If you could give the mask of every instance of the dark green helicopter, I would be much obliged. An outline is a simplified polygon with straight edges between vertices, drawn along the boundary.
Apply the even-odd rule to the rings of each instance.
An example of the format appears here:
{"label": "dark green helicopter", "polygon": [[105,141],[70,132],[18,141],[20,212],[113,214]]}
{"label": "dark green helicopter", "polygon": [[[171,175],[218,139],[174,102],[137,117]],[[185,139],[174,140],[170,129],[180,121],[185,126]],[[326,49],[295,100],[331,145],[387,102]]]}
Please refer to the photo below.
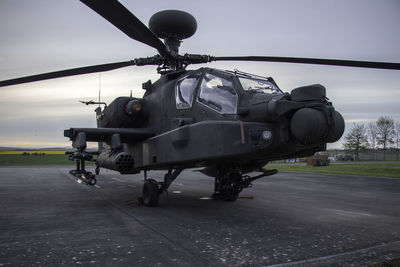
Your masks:
{"label": "dark green helicopter", "polygon": [[[127,175],[144,172],[145,179],[141,201],[148,206],[158,206],[159,195],[165,191],[185,168],[202,167],[201,172],[215,178],[214,199],[234,201],[243,189],[249,187],[254,180],[278,172],[262,168],[272,160],[309,156],[326,149],[326,143],[338,141],[344,132],[344,120],[327,99],[324,86],[318,84],[296,88],[289,93],[282,92],[272,78],[258,76],[238,71],[229,71],[207,68],[186,71],[187,65],[207,63],[214,61],[257,61],[331,65],[369,68],[400,69],[400,63],[373,62],[306,58],[252,56],[217,57],[205,55],[190,54],[180,55],[178,51],[181,41],[193,35],[197,28],[196,20],[188,13],[176,10],[161,11],[151,17],[148,28],[117,0],[100,1],[80,0],[130,37],[158,50],[159,55],[126,61],[65,70],[8,80],[0,82],[0,87],[55,78],[112,70],[129,66],[155,65],[161,77],[154,84],[150,81],[143,83],[144,98],[119,97],[103,109],[96,108],[97,128],[71,128],[64,131],[64,136],[69,137],[77,151],[70,153],[69,158],[76,162],[76,169],[69,172],[90,185],[96,184],[96,176],[101,168],[111,169]],[[147,170],[167,170],[164,180],[160,182],[147,178]],[[100,143],[98,152],[87,152],[86,148],[89,141]],[[96,161],[96,174],[86,171],[85,161]],[[251,177],[246,173],[260,171],[259,175]],[[106,104],[90,101],[85,104]]]}

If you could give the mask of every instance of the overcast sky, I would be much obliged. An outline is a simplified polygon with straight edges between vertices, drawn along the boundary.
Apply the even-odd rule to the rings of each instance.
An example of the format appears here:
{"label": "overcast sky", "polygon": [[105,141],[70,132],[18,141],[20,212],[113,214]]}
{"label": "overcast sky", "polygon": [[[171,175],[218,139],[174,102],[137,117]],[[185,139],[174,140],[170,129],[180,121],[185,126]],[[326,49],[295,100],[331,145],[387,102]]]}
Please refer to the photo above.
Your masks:
{"label": "overcast sky", "polygon": [[[180,52],[206,54],[217,56],[248,55],[311,57],[400,62],[400,0],[327,0],[291,1],[283,0],[243,1],[143,1],[120,1],[146,25],[152,14],[163,9],[179,9],[189,12],[196,18],[198,25],[197,33],[182,44]],[[126,60],[155,55],[154,49],[131,39],[79,1],[69,0],[0,0],[0,80],[64,69]],[[0,88],[0,146],[25,146],[34,147],[57,146],[70,146],[67,138],[63,137],[63,130],[72,127],[95,127],[94,107],[81,104],[77,101],[97,99],[100,84],[103,100],[109,102],[120,95],[128,95],[133,89],[133,95],[139,97],[143,95],[141,84],[149,79],[155,81],[158,77],[154,67],[133,67],[107,72],[6,87]],[[346,120],[346,127],[350,129],[352,122],[367,123],[385,115],[400,121],[400,71],[364,69],[310,65],[275,63],[247,63],[217,62],[206,66],[232,70],[236,68],[243,71],[265,76],[272,76],[284,92],[288,92],[297,87],[317,83],[324,85],[327,89],[327,96]],[[338,143],[330,147],[339,147]]]}

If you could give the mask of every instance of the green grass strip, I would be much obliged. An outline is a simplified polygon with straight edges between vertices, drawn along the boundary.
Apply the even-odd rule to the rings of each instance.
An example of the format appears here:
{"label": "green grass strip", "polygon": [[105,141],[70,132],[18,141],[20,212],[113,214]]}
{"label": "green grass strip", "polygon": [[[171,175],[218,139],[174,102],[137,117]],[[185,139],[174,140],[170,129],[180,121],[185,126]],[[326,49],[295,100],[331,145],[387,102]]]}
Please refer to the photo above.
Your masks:
{"label": "green grass strip", "polygon": [[[387,177],[391,177],[400,178],[400,163],[369,163],[365,164],[332,164],[328,166],[317,167],[301,165],[287,165],[283,164],[267,166],[267,168],[275,168],[281,171],[303,172],[350,175],[368,176]],[[15,154],[3,155],[0,154],[0,166],[28,166],[51,165],[72,165],[75,163],[67,159],[68,155],[58,154],[50,154],[34,156],[35,155],[19,155]],[[88,165],[93,165],[93,162],[87,162]]]}
{"label": "green grass strip", "polygon": [[21,155],[24,153],[28,153],[31,155],[35,153],[46,154],[54,154],[65,155],[65,151],[57,150],[14,150],[10,151],[5,150],[7,151],[0,151],[0,155],[5,155],[3,154],[12,155]]}
{"label": "green grass strip", "polygon": [[[28,166],[51,165],[71,165],[76,164],[68,159],[68,155],[62,154],[56,154],[36,155],[38,156],[32,155],[23,155],[10,154],[6,155],[0,155],[0,166]],[[95,163],[90,162],[86,162],[87,165],[92,165]]]}
{"label": "green grass strip", "polygon": [[276,169],[280,171],[305,172],[318,173],[351,175],[368,176],[387,177],[391,177],[400,178],[400,163],[368,163],[364,164],[332,164],[328,166],[315,167],[311,166],[299,165],[284,165],[286,164],[278,165],[267,165],[267,168],[272,168]]}

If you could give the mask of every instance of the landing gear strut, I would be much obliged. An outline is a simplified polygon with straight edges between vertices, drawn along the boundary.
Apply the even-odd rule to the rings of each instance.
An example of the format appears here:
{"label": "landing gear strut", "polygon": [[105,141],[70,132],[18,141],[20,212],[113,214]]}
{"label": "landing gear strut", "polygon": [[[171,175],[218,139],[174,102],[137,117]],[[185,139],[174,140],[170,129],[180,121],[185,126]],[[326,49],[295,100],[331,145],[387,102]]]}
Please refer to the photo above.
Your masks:
{"label": "landing gear strut", "polygon": [[152,179],[147,179],[147,171],[145,171],[145,181],[143,186],[142,197],[138,199],[141,202],[146,206],[153,207],[158,206],[159,200],[159,195],[167,191],[169,187],[172,183],[178,176],[183,170],[183,168],[178,168],[174,170],[170,167],[167,174],[165,174],[163,182],[157,182],[156,180]]}
{"label": "landing gear strut", "polygon": [[215,181],[214,193],[212,196],[215,200],[236,201],[238,197],[240,192],[245,188],[251,187],[254,180],[267,176],[275,174],[279,171],[275,170],[268,170],[260,169],[262,174],[252,177],[246,175],[242,175],[240,169],[231,167],[229,168],[223,167],[219,168]]}

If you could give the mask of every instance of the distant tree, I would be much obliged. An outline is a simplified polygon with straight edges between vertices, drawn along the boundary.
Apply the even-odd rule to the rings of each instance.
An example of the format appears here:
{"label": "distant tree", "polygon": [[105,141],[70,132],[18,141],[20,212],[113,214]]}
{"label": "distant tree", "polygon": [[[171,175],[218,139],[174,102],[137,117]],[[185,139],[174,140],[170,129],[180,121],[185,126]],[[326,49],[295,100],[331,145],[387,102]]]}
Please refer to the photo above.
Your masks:
{"label": "distant tree", "polygon": [[367,129],[368,139],[370,147],[373,149],[376,147],[377,129],[377,127],[375,122],[370,122],[369,124],[368,122]]}
{"label": "distant tree", "polygon": [[369,122],[367,126],[368,139],[370,146],[370,147],[372,150],[372,159],[375,159],[375,152],[376,144],[377,130],[376,123],[374,122]]}
{"label": "distant tree", "polygon": [[352,127],[345,136],[343,146],[347,149],[353,150],[356,160],[359,160],[359,151],[368,147],[368,138],[366,133],[366,129],[364,125],[365,124],[356,124],[354,123]]}
{"label": "distant tree", "polygon": [[400,139],[399,141],[400,129],[400,122],[398,121],[397,120],[395,124],[396,138],[396,144],[397,155],[396,157],[398,161],[399,159],[399,143]]}
{"label": "distant tree", "polygon": [[394,127],[394,120],[388,117],[384,116],[381,116],[376,123],[377,129],[377,144],[382,146],[382,147],[384,151],[384,159],[386,159],[386,151],[389,145],[394,143],[395,132]]}

